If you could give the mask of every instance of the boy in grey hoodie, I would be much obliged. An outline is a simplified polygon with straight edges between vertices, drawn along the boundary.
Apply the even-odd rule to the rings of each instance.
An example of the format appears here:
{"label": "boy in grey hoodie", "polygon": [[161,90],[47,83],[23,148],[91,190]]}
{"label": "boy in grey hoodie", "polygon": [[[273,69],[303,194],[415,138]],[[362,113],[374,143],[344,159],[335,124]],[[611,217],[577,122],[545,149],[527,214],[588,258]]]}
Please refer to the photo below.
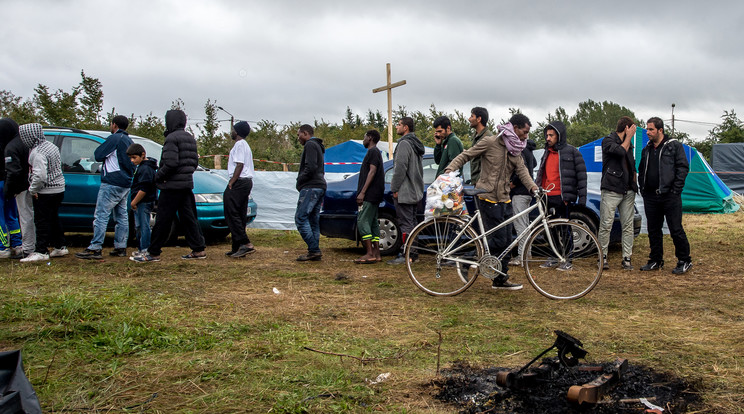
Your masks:
{"label": "boy in grey hoodie", "polygon": [[[30,172],[29,177],[30,185],[28,191],[33,196],[34,216],[34,221],[36,232],[36,242],[35,251],[25,258],[21,259],[21,262],[33,262],[47,260],[51,257],[60,257],[68,254],[65,244],[64,234],[59,220],[58,211],[64,197],[65,181],[62,171],[59,149],[53,144],[44,138],[42,127],[38,122],[20,126],[19,131],[22,142],[30,149],[29,158]],[[51,244],[54,248],[51,252],[47,249]]]}

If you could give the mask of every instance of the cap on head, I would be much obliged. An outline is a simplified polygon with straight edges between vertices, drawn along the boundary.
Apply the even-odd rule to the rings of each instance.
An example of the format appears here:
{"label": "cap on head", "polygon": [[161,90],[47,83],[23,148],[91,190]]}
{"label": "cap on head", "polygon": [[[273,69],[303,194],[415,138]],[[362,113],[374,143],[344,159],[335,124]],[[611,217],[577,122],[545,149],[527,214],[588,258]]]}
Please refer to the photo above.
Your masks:
{"label": "cap on head", "polygon": [[238,136],[245,138],[246,137],[250,134],[251,129],[249,125],[246,121],[240,121],[233,126]]}

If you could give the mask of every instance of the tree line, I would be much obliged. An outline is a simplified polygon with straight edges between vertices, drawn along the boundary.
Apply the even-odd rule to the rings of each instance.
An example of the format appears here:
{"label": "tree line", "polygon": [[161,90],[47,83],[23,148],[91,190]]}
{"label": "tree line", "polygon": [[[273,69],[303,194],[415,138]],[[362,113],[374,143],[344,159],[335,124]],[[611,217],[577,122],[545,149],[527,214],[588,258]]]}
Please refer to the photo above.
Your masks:
{"label": "tree line", "polygon": [[[81,70],[81,81],[68,91],[61,89],[53,90],[41,83],[35,88],[33,98],[24,98],[6,90],[0,90],[0,116],[12,118],[20,124],[31,122],[90,130],[107,130],[112,117],[117,114],[115,108],[104,114],[103,86],[99,79],[87,75]],[[620,116],[630,116],[640,127],[645,125],[644,120],[638,119],[632,110],[613,102],[587,100],[579,104],[575,113],[570,116],[562,106],[538,122],[534,114],[528,114],[534,121],[530,138],[536,141],[539,149],[544,147],[543,129],[550,121],[559,120],[567,126],[568,143],[578,147],[602,137],[614,130]],[[291,164],[299,162],[302,147],[295,136],[302,122],[279,124],[270,120],[261,120],[254,124],[248,140],[255,158]],[[366,114],[356,114],[348,107],[339,124],[320,119],[314,121],[315,135],[323,139],[327,148],[352,139],[361,140],[368,129],[376,129],[386,138],[387,120],[380,111],[368,110]],[[393,120],[408,116],[414,119],[416,133],[426,146],[435,146],[432,124],[437,117],[445,115],[451,119],[453,132],[459,136],[467,149],[471,146],[470,111],[464,112],[445,113],[432,104],[426,111],[412,110],[400,105],[393,113]],[[228,132],[220,132],[216,100],[208,99],[204,106],[204,119],[196,123],[190,122],[188,127],[196,138],[201,155],[226,155],[233,145]],[[693,142],[686,133],[675,129],[674,137],[694,147],[709,160],[714,143],[744,142],[744,125],[733,109],[721,115],[722,122],[714,127],[703,141]],[[164,119],[152,113],[144,115],[130,114],[130,126],[127,132],[163,143]],[[282,165],[257,162],[256,169],[281,170]],[[496,124],[506,122],[504,118],[496,121],[497,114],[491,114],[488,128],[494,132]],[[185,103],[178,97],[171,105],[171,109],[184,109]],[[204,158],[202,163],[209,168],[213,166],[213,158]],[[515,113],[521,112],[519,108],[510,108],[506,119]]]}

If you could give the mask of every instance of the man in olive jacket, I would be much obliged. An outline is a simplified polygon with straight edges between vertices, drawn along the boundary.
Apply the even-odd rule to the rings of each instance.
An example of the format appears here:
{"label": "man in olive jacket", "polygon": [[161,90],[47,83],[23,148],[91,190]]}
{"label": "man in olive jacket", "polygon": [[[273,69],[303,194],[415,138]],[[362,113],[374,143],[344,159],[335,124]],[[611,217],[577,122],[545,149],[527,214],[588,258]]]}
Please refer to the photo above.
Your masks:
{"label": "man in olive jacket", "polygon": [[173,223],[178,212],[179,227],[183,229],[187,242],[192,251],[188,254],[180,257],[184,259],[206,259],[205,241],[197,220],[195,200],[193,189],[193,174],[198,166],[197,144],[193,135],[185,131],[187,116],[182,110],[168,110],[165,116],[166,130],[164,134],[166,138],[163,146],[159,166],[155,176],[156,187],[160,192],[157,204],[156,222],[152,232],[151,244],[146,255],[129,258],[138,262],[160,261],[162,247],[169,237]]}
{"label": "man in olive jacket", "polygon": [[[494,135],[487,127],[489,116],[487,109],[480,107],[474,107],[471,111],[471,115],[468,120],[470,124],[470,127],[474,129],[471,139],[472,145],[471,147],[476,145],[484,137]],[[479,178],[481,170],[481,160],[480,156],[476,156],[470,161],[471,167],[471,182],[474,186]]]}
{"label": "man in olive jacket", "polygon": [[[511,177],[514,172],[531,193],[538,189],[525,165],[521,153],[525,146],[531,125],[529,120],[524,114],[514,114],[508,124],[499,126],[500,135],[486,136],[478,141],[474,146],[458,155],[446,168],[445,172],[457,170],[467,162],[477,157],[481,160],[481,175],[474,187],[486,191],[478,195],[478,207],[482,215],[485,231],[490,230],[510,218],[512,214],[510,192]],[[511,226],[507,226],[491,234],[488,239],[490,254],[499,255],[512,241]],[[520,290],[522,285],[508,282],[508,255],[502,259],[502,271],[505,275],[494,278],[491,286],[495,289]]]}
{"label": "man in olive jacket", "polygon": [[[423,169],[423,157],[425,149],[422,143],[414,133],[414,120],[409,117],[403,117],[398,123],[396,130],[397,134],[402,136],[399,140],[394,152],[394,171],[390,187],[393,194],[399,228],[403,236],[403,244],[417,223],[417,209],[423,198],[424,194]],[[386,262],[393,265],[404,264],[406,259],[403,254],[404,244],[397,258]],[[412,260],[417,259],[412,256]]]}

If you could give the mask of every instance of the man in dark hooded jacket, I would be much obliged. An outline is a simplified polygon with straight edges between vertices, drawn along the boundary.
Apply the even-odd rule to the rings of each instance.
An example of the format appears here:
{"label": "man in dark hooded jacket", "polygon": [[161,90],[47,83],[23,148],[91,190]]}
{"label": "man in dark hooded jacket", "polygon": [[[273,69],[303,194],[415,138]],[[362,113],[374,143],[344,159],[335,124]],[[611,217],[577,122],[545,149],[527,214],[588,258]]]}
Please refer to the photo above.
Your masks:
{"label": "man in dark hooded jacket", "polygon": [[188,254],[180,257],[184,259],[206,259],[204,238],[197,221],[195,199],[193,192],[193,174],[198,166],[197,144],[193,135],[185,131],[187,116],[182,110],[168,110],[165,116],[166,130],[164,134],[166,138],[162,150],[160,164],[155,176],[156,186],[160,192],[157,203],[158,208],[150,246],[146,255],[129,258],[134,261],[141,262],[160,261],[162,247],[169,237],[173,223],[178,212],[179,227],[183,229],[187,242],[192,251]]}
{"label": "man in dark hooded jacket", "polygon": [[[21,245],[21,232],[18,217],[18,212],[15,198],[13,193],[5,190],[7,185],[6,176],[6,155],[0,159],[0,193],[0,240],[2,243],[0,246],[0,258],[5,258],[18,257],[22,256]],[[0,156],[4,155],[7,146],[18,134],[19,128],[16,122],[9,118],[0,119]],[[13,158],[10,158],[8,164],[11,164]]]}
{"label": "man in dark hooded jacket", "polygon": [[[401,136],[394,151],[394,171],[390,186],[394,199],[399,228],[403,236],[403,244],[417,223],[417,208],[424,195],[423,168],[423,156],[425,152],[423,144],[414,133],[414,120],[409,117],[404,117],[399,120],[396,130],[397,134]],[[386,263],[395,265],[407,263],[403,253],[404,246],[401,246],[401,251],[396,258]],[[416,260],[413,256],[410,260]]]}
{"label": "man in dark hooded jacket", "polygon": [[[548,208],[554,208],[558,217],[569,218],[571,208],[574,204],[585,205],[587,194],[587,178],[585,162],[580,152],[574,147],[568,144],[565,125],[559,121],[553,121],[544,128],[544,136],[546,140],[546,147],[538,170],[536,182],[544,189],[553,188],[548,194]],[[559,265],[558,270],[571,270],[572,265],[569,261]],[[550,261],[541,266],[545,267],[555,267],[559,263]]]}
{"label": "man in dark hooded jacket", "polygon": [[324,174],[324,156],[325,148],[322,140],[314,136],[314,129],[309,124],[303,124],[298,131],[298,139],[303,148],[300,160],[300,165],[295,188],[300,192],[295,217],[295,224],[301,236],[309,248],[307,254],[301,255],[295,260],[302,262],[322,260],[322,253],[319,247],[320,232],[319,227],[319,215],[327,186]]}

